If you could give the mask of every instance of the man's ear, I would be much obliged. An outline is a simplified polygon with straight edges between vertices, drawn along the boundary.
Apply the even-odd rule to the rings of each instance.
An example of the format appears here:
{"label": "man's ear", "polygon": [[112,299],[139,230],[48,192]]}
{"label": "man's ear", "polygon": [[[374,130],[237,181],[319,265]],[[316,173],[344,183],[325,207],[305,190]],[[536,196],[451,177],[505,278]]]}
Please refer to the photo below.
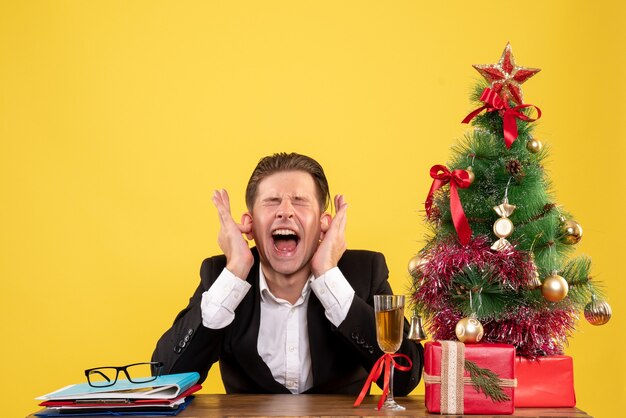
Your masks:
{"label": "man's ear", "polygon": [[320,239],[321,240],[323,239],[325,234],[328,230],[332,221],[332,216],[328,213],[327,212],[322,214],[320,221],[321,228]]}
{"label": "man's ear", "polygon": [[249,240],[253,240],[254,238],[252,230],[252,224],[253,220],[252,216],[250,212],[245,212],[242,216],[241,221],[242,229],[242,233],[245,233],[247,239]]}

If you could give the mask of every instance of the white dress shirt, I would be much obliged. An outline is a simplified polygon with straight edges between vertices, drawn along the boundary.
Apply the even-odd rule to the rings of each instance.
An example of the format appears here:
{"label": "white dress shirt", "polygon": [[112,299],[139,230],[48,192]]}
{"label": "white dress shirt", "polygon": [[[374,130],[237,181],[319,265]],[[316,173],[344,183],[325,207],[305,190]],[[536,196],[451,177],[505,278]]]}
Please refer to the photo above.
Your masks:
{"label": "white dress shirt", "polygon": [[[259,267],[259,288],[261,299],[261,313],[259,335],[257,343],[258,353],[267,365],[276,381],[282,384],[292,393],[302,393],[313,386],[307,322],[307,308],[311,289],[324,306],[326,318],[335,326],[339,326],[346,317],[354,296],[354,291],[337,266],[315,279],[311,276],[305,285],[299,298],[294,304],[274,296],[269,289],[261,267]],[[248,282],[237,277],[225,268],[209,290],[203,294],[201,306],[203,325],[212,329],[220,329],[230,324],[235,316],[235,310],[252,286]]]}

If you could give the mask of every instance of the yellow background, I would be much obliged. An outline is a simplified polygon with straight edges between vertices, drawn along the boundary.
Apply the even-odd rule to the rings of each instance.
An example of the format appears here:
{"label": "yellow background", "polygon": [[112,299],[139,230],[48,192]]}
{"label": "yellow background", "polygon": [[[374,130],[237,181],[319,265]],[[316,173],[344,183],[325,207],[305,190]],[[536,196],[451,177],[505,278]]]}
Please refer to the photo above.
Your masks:
{"label": "yellow background", "polygon": [[[0,286],[2,416],[23,416],[38,409],[34,397],[71,383],[84,381],[83,368],[148,360],[156,342],[196,287],[201,259],[219,251],[216,241],[218,222],[209,195],[220,186],[231,191],[237,216],[244,210],[243,189],[259,157],[278,151],[296,151],[314,156],[325,166],[333,193],[344,193],[349,204],[348,246],[385,252],[396,291],[408,287],[407,260],[424,245],[423,202],[430,184],[429,167],[449,160],[450,148],[468,128],[459,122],[472,109],[468,95],[478,75],[470,65],[495,63],[509,40],[518,64],[543,69],[523,86],[526,101],[543,109],[536,136],[552,148],[548,166],[559,203],[576,216],[585,234],[578,251],[592,255],[594,276],[603,281],[615,316],[605,327],[592,327],[582,319],[566,352],[574,357],[578,406],[596,417],[616,416],[626,393],[623,244],[626,234],[624,223],[625,95],[624,7],[617,1],[486,2],[352,1],[147,2],[143,1],[2,1],[0,8]],[[218,374],[211,373],[205,391],[223,391]]]}

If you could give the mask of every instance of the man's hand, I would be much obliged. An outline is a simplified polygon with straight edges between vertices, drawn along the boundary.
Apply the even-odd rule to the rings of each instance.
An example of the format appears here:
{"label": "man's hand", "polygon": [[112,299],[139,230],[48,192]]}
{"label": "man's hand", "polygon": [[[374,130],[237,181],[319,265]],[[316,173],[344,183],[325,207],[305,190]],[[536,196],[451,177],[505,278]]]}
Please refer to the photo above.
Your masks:
{"label": "man's hand", "polygon": [[227,263],[226,268],[236,276],[244,280],[246,279],[254,262],[253,256],[247,243],[241,234],[250,234],[252,231],[252,223],[250,217],[243,217],[243,224],[237,224],[232,217],[228,193],[225,189],[215,191],[212,200],[217,209],[220,222],[220,230],[218,236],[218,243],[227,258]]}
{"label": "man's hand", "polygon": [[334,200],[336,212],[335,216],[326,230],[322,229],[322,239],[311,261],[311,268],[313,273],[316,278],[325,273],[332,268],[336,267],[339,260],[346,250],[345,233],[347,204],[344,200],[343,195],[336,195]]}

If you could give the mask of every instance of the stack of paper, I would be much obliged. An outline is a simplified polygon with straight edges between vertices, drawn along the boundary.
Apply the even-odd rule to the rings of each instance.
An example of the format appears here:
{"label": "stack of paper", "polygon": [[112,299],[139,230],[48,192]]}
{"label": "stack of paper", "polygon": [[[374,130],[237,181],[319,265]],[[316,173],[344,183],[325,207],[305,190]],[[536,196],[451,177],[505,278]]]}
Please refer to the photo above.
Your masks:
{"label": "stack of paper", "polygon": [[86,383],[71,385],[37,398],[45,408],[34,415],[45,417],[62,416],[66,417],[104,415],[174,416],[187,407],[193,398],[192,394],[202,387],[198,384],[199,374],[194,372],[159,376],[153,381],[138,384],[123,380],[119,380],[112,386],[101,388],[95,388]]}

